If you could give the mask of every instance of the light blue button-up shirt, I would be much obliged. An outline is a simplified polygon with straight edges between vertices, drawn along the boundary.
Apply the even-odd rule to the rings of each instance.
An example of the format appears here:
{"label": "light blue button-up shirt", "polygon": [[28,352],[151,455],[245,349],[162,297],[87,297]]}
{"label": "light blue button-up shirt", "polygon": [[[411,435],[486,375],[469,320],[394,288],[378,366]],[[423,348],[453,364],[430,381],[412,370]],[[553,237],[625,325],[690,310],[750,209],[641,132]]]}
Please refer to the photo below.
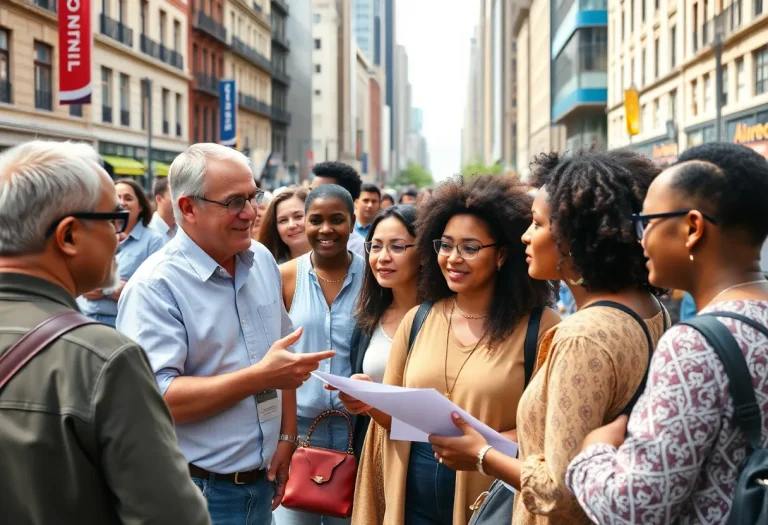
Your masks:
{"label": "light blue button-up shirt", "polygon": [[365,250],[364,246],[365,238],[358,233],[354,229],[350,235],[347,246],[348,250],[354,254],[358,255],[360,257],[364,260],[365,258]]}
{"label": "light blue button-up shirt", "polygon": [[[128,281],[139,267],[148,257],[162,248],[165,243],[165,239],[161,235],[146,227],[139,221],[132,229],[129,235],[118,245],[116,256],[119,278]],[[118,303],[112,299],[106,297],[98,300],[89,300],[79,296],[76,301],[82,312],[88,315],[116,316],[118,311]]]}
{"label": "light blue button-up shirt", "polygon": [[[339,293],[329,309],[310,259],[311,252],[300,257],[297,262],[296,290],[291,305],[290,316],[295,326],[302,326],[304,330],[302,337],[294,346],[296,353],[308,353],[330,350],[337,352],[334,357],[319,363],[319,371],[347,377],[352,373],[350,358],[351,337],[355,324],[353,312],[360,293],[364,272],[364,265],[362,259],[353,254],[353,261]],[[338,399],[338,393],[325,390],[321,381],[313,376],[304,385],[297,390],[298,417],[314,419],[323,412],[330,409],[343,410],[343,405]]]}
{"label": "light blue button-up shirt", "polygon": [[171,240],[174,236],[178,227],[175,223],[173,227],[170,227],[160,215],[155,211],[148,226],[148,228],[155,231],[163,236],[165,242]]}
{"label": "light blue button-up shirt", "polygon": [[[165,394],[173,380],[179,376],[212,376],[238,371],[261,361],[273,343],[294,330],[284,306],[280,273],[272,255],[263,245],[254,241],[250,249],[237,255],[234,279],[192,240],[180,227],[173,240],[143,264],[127,284],[119,300],[118,330],[135,340],[145,349],[161,392]],[[176,425],[179,446],[189,462],[212,472],[223,474],[268,467],[276,449],[281,426],[281,415],[268,421],[259,421],[255,397],[249,396],[232,407],[205,420]]]}

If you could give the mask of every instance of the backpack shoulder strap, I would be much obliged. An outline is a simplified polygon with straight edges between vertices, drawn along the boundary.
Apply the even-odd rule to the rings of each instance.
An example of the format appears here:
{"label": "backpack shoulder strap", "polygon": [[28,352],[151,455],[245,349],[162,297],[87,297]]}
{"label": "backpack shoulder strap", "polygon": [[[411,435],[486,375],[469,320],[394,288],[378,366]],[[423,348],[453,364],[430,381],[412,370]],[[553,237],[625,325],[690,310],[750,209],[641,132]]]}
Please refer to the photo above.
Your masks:
{"label": "backpack shoulder strap", "polygon": [[78,327],[90,324],[98,324],[98,322],[87,317],[76,311],[67,311],[55,315],[46,319],[24,335],[0,357],[0,389],[33,358],[64,334]]}
{"label": "backpack shoulder strap", "polygon": [[716,319],[716,316],[733,317],[722,312],[712,312],[689,319],[681,323],[691,327],[700,332],[714,349],[723,365],[729,380],[729,389],[734,404],[735,420],[743,432],[751,451],[761,447],[761,412],[754,393],[751,375],[741,349],[728,328]]}
{"label": "backpack shoulder strap", "polygon": [[649,357],[648,365],[645,370],[642,380],[637,389],[630,400],[621,412],[622,415],[630,415],[632,410],[645,389],[647,381],[650,366],[650,362],[654,348],[653,340],[650,332],[644,320],[634,311],[625,305],[612,301],[599,301],[588,306],[591,307],[600,306],[614,308],[619,310],[625,313],[634,319],[640,326],[643,330],[647,338]]}
{"label": "backpack shoulder strap", "polygon": [[408,347],[408,354],[410,354],[417,335],[421,329],[428,314],[434,304],[434,301],[426,301],[420,305],[415,315],[412,326],[410,331]]}
{"label": "backpack shoulder strap", "polygon": [[529,317],[528,325],[524,345],[524,368],[525,380],[524,385],[527,386],[533,374],[536,363],[539,331],[544,308],[544,306],[540,306],[533,309]]}

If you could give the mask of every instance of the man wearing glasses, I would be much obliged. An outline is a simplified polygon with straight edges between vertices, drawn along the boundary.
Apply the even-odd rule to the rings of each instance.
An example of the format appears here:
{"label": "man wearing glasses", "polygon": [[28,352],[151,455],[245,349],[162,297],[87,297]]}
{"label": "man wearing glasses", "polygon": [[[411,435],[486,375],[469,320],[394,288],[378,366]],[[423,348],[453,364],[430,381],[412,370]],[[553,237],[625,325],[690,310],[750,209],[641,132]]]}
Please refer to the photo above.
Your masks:
{"label": "man wearing glasses", "polygon": [[269,250],[251,239],[251,228],[263,193],[257,189],[247,158],[238,151],[216,144],[194,144],[175,159],[168,174],[178,232],[165,248],[147,259],[131,278],[119,299],[117,329],[140,342],[146,350],[157,382],[176,423],[176,432],[192,478],[207,499],[213,524],[270,524],[272,510],[280,504],[287,479],[289,462],[297,444],[296,388],[309,378],[321,360],[330,358],[334,351],[297,355],[288,349],[301,335],[301,328],[295,331],[283,305],[280,272]]}
{"label": "man wearing glasses", "polygon": [[[142,348],[107,325],[91,324],[74,328],[44,347],[42,351],[20,368],[0,390],[0,451],[0,506],[4,525],[67,523],[115,525],[127,523],[161,524],[178,523],[201,525],[210,523],[203,500],[189,479],[185,460],[175,441],[171,417],[157,388]],[[86,144],[34,141],[16,147],[0,155],[0,360],[4,364],[0,376],[7,377],[8,356],[16,354],[10,349],[39,324],[55,315],[77,313],[76,297],[92,290],[113,287],[117,277],[115,259],[119,233],[125,229],[129,213],[120,209],[114,184],[101,166],[97,153]]]}

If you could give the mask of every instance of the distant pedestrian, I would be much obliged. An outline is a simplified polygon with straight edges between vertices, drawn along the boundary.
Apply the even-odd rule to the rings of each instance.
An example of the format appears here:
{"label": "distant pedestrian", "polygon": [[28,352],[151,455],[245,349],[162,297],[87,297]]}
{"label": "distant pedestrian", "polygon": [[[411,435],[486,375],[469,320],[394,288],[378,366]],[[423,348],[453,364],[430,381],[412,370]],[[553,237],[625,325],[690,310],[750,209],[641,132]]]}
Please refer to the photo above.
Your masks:
{"label": "distant pedestrian", "polygon": [[148,227],[164,236],[165,241],[172,239],[175,234],[177,228],[175,219],[173,215],[172,201],[167,177],[158,177],[155,181],[153,187],[153,193],[156,204],[156,210]]}

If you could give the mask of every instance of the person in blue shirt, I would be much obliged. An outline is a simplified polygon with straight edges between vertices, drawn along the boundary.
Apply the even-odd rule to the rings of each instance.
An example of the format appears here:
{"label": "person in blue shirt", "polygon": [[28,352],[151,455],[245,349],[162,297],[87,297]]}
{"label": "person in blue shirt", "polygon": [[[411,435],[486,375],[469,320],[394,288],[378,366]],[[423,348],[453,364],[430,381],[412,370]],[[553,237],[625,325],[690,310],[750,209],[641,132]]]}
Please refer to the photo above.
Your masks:
{"label": "person in blue shirt", "polygon": [[[336,353],[334,357],[320,365],[320,371],[347,377],[352,375],[351,350],[351,338],[356,322],[353,314],[359,296],[364,275],[364,261],[348,249],[348,242],[355,220],[353,199],[347,190],[337,185],[325,184],[311,191],[305,202],[305,229],[312,251],[280,266],[283,283],[283,299],[293,324],[304,327],[304,336],[294,347],[296,354],[333,349]],[[301,439],[306,439],[308,430],[318,416],[329,410],[345,410],[336,392],[327,391],[320,380],[313,377],[297,391],[298,432]],[[322,419],[311,437],[311,446],[347,451],[351,436],[347,420],[337,416]],[[350,521],[281,508],[275,514],[277,525],[343,525]],[[354,416],[348,416],[353,424]]]}
{"label": "person in blue shirt", "polygon": [[372,224],[380,209],[381,205],[381,191],[376,185],[367,183],[362,185],[360,196],[355,202],[356,210],[356,221],[354,231],[362,237],[366,238],[371,229]]}
{"label": "person in blue shirt", "polygon": [[83,313],[104,324],[115,327],[118,310],[118,301],[126,283],[142,263],[165,244],[165,237],[148,227],[152,219],[153,214],[149,199],[139,184],[129,178],[116,181],[115,187],[122,207],[130,212],[129,220],[118,247],[116,257],[120,282],[117,288],[92,291],[77,299],[78,305]]}
{"label": "person in blue shirt", "polygon": [[692,295],[688,292],[684,292],[680,307],[680,321],[684,321],[693,317],[697,316],[697,307],[694,300]]}
{"label": "person in blue shirt", "polygon": [[262,193],[256,186],[248,159],[242,153],[219,144],[194,144],[175,159],[168,173],[178,231],[165,248],[146,260],[129,281],[120,299],[117,328],[144,348],[156,380],[173,417],[180,447],[188,462],[191,478],[205,496],[213,525],[262,525],[270,523],[272,510],[280,504],[285,489],[290,461],[297,442],[295,389],[308,379],[320,361],[335,355],[332,351],[298,356],[287,348],[301,338],[302,329],[295,330],[281,300],[280,273],[271,252],[251,238],[251,228]]}

